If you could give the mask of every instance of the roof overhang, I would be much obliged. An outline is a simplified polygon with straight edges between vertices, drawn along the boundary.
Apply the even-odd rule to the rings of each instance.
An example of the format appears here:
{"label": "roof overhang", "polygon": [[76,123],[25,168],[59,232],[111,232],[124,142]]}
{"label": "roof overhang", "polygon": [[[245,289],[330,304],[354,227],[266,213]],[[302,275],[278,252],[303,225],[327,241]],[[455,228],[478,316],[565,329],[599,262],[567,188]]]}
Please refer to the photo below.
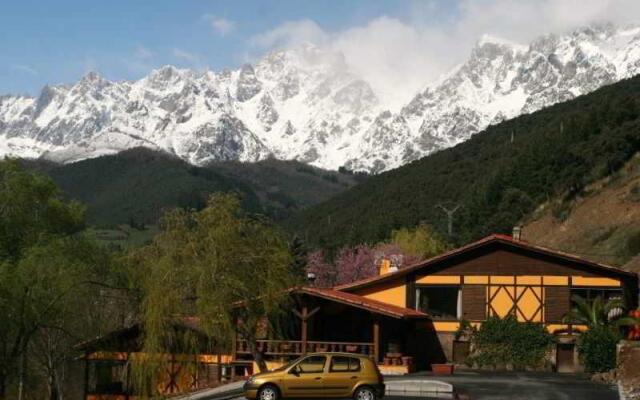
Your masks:
{"label": "roof overhang", "polygon": [[524,250],[533,254],[541,255],[555,259],[559,261],[571,263],[578,267],[608,275],[612,275],[625,279],[639,279],[636,273],[627,271],[611,266],[590,261],[572,254],[550,249],[532,244],[522,240],[514,240],[511,236],[495,234],[472,243],[452,250],[418,263],[388,274],[365,279],[355,282],[338,286],[333,289],[347,292],[364,288],[395,280],[410,274],[419,272],[424,269],[426,273],[431,268],[435,268],[441,263],[447,260],[467,254],[475,250],[494,245],[502,245],[506,248]]}
{"label": "roof overhang", "polygon": [[300,294],[323,299],[368,311],[372,313],[394,318],[399,319],[430,319],[429,315],[420,311],[408,308],[401,307],[389,304],[350,293],[329,289],[310,287],[301,287],[292,292],[296,294]]}

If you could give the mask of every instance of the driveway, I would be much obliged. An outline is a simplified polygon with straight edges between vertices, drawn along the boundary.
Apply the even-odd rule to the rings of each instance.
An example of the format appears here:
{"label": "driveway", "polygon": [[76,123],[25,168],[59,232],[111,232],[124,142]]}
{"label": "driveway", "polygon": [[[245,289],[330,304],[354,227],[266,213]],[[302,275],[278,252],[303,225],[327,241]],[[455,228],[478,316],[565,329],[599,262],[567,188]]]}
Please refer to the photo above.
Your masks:
{"label": "driveway", "polygon": [[[501,399],[518,400],[522,399],[545,400],[619,400],[617,387],[591,382],[585,374],[568,374],[535,372],[456,371],[455,375],[447,377],[436,377],[419,373],[411,375],[411,379],[419,378],[424,379],[438,380],[451,383],[458,394],[466,395],[472,400],[490,400]],[[404,377],[384,377],[388,380],[402,379]],[[396,400],[396,397],[388,397],[388,400]]]}

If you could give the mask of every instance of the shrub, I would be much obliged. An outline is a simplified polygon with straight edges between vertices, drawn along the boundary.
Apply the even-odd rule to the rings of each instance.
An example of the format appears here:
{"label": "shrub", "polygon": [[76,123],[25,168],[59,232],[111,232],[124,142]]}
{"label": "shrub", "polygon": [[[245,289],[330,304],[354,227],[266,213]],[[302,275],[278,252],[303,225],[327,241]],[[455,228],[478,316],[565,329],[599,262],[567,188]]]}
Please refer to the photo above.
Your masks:
{"label": "shrub", "polygon": [[608,371],[616,367],[616,345],[620,338],[619,334],[609,327],[603,326],[596,326],[581,334],[578,340],[577,345],[578,352],[586,371],[591,373]]}
{"label": "shrub", "polygon": [[555,341],[554,336],[547,332],[542,324],[518,322],[514,316],[508,316],[503,319],[496,317],[489,317],[473,335],[472,340],[474,350],[472,356],[467,360],[468,364],[475,364],[481,367],[502,367],[511,366],[515,369],[534,368],[540,368],[544,366],[545,356],[550,347]]}

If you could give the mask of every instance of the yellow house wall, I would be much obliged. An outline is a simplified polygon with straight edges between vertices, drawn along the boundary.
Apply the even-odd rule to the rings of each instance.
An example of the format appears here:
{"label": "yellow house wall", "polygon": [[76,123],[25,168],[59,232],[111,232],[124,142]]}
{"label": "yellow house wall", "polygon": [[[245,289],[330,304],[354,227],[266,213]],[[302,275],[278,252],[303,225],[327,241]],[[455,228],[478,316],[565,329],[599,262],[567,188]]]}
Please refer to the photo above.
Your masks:
{"label": "yellow house wall", "polygon": [[[491,302],[491,310],[495,310],[496,314],[503,317],[517,304],[516,315],[520,321],[528,320],[544,323],[544,308],[551,305],[546,304],[544,287],[549,286],[604,287],[619,287],[623,285],[619,279],[573,275],[560,276],[556,275],[427,275],[417,277],[415,283],[419,285],[485,285],[487,289],[487,301],[495,294],[498,294]],[[406,304],[407,290],[404,278],[392,282],[354,292],[367,298],[402,307],[412,306]],[[455,321],[442,321],[434,320],[433,327],[440,332],[454,332],[458,329],[459,323]],[[568,329],[568,325],[556,324],[544,324],[550,332],[559,331]]]}
{"label": "yellow house wall", "polygon": [[608,287],[617,287],[621,286],[620,280],[608,278],[595,277],[572,276],[572,286],[585,286]]}
{"label": "yellow house wall", "polygon": [[[459,327],[460,323],[452,321],[434,321],[433,324],[434,327],[437,332],[445,332],[452,333],[456,331]],[[569,329],[569,325],[565,324],[545,324],[546,329],[551,333],[565,332]],[[572,325],[571,327],[573,331],[584,331],[588,328],[584,325]],[[481,326],[482,322],[474,322],[470,324],[477,329]]]}
{"label": "yellow house wall", "polygon": [[[575,275],[569,276],[523,275],[516,276],[512,275],[428,275],[417,277],[415,283],[419,285],[487,285],[487,300],[491,299],[490,315],[506,316],[516,304],[517,306],[516,315],[520,321],[530,320],[536,322],[544,322],[544,308],[548,306],[545,302],[545,286],[607,287],[620,287],[622,284],[620,280],[601,277],[587,277]],[[395,281],[371,288],[363,289],[355,293],[371,299],[402,307],[411,306],[406,304],[406,284],[402,278]],[[457,322],[447,321],[434,321],[435,330],[446,332],[455,331],[458,327]],[[558,330],[560,325],[550,325],[550,329]]]}
{"label": "yellow house wall", "polygon": [[457,285],[461,283],[461,277],[457,275],[452,276],[440,275],[431,275],[429,276],[420,277],[416,279],[416,284],[453,284]]}
{"label": "yellow house wall", "polygon": [[404,281],[399,280],[379,287],[375,287],[372,289],[368,289],[356,292],[356,294],[363,296],[367,298],[402,307],[406,307],[406,285]]}

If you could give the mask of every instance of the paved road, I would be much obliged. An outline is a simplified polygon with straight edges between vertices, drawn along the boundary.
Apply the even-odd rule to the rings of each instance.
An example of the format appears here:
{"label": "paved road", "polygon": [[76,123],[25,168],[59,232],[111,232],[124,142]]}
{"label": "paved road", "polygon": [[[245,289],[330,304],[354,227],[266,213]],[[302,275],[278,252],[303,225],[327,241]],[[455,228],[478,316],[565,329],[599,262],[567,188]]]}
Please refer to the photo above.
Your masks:
{"label": "paved road", "polygon": [[[455,375],[448,377],[435,377],[422,374],[411,375],[411,378],[421,377],[425,379],[435,379],[451,383],[454,387],[457,393],[467,395],[472,400],[494,400],[501,399],[518,400],[522,399],[543,400],[619,400],[617,387],[590,382],[585,374],[567,374],[532,372],[501,372],[471,371],[456,371]],[[400,400],[397,398],[390,398],[387,400]],[[390,377],[389,379],[402,379],[400,378]]]}
{"label": "paved road", "polygon": [[[385,377],[387,381],[399,379],[420,379],[437,380],[451,383],[458,394],[465,395],[471,400],[619,400],[617,387],[590,382],[584,374],[567,374],[532,372],[498,372],[476,371],[456,371],[455,375],[447,377],[436,377],[421,373],[413,374],[409,376]],[[220,394],[217,390],[185,398],[206,400],[219,398]],[[430,400],[434,397],[385,396],[385,400]],[[237,383],[224,389],[234,388],[231,393],[238,397],[231,400],[246,400],[237,394],[237,388],[233,385],[242,385]]]}

